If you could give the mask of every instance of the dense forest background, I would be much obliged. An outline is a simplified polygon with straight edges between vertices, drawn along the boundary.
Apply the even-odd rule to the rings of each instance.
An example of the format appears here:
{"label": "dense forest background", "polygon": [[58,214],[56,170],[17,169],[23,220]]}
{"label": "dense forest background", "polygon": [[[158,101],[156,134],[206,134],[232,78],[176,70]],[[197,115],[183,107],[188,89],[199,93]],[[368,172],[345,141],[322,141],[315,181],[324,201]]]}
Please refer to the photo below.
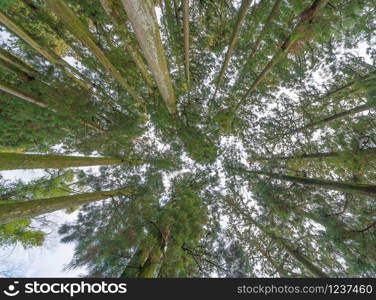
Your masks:
{"label": "dense forest background", "polygon": [[[78,216],[58,228],[62,243],[75,243],[75,252],[67,269],[84,268],[87,276],[104,277],[376,277],[376,35],[376,2],[371,0],[141,0],[0,0],[0,170],[45,169],[42,176],[29,181],[0,179],[0,243],[3,248],[21,245],[26,249],[43,246],[53,225],[45,215],[61,210]],[[98,166],[95,172],[87,172],[89,166]]]}

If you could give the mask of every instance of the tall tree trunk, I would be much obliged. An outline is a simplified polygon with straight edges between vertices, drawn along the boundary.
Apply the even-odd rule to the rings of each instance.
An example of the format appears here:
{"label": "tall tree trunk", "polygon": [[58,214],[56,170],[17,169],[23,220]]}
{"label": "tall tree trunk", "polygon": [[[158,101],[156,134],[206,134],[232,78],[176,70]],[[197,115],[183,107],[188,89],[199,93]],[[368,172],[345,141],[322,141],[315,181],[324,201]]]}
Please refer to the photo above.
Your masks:
{"label": "tall tree trunk", "polygon": [[24,76],[28,77],[30,79],[34,78],[37,72],[37,71],[27,64],[20,59],[9,52],[1,48],[0,49],[0,61],[1,59],[3,65],[8,69],[14,72],[22,72],[21,74]]}
{"label": "tall tree trunk", "polygon": [[[0,90],[1,90],[17,97],[23,100],[38,106],[41,107],[46,108],[58,114],[58,110],[54,108],[43,102],[36,99],[32,96],[25,93],[11,86],[4,82],[0,81]],[[81,123],[86,126],[91,128],[97,131],[103,132],[105,131],[92,122],[81,120]]]}
{"label": "tall tree trunk", "polygon": [[168,68],[167,62],[160,36],[159,27],[157,19],[152,1],[138,0],[122,0],[123,5],[129,19],[135,32],[136,36],[146,60],[152,72],[163,99],[169,112],[174,115],[176,114],[176,103],[175,94]]}
{"label": "tall tree trunk", "polygon": [[249,160],[250,162],[255,161],[260,161],[279,160],[283,160],[306,159],[320,159],[331,158],[346,157],[346,155],[356,156],[360,156],[375,157],[376,159],[376,148],[370,148],[366,149],[360,149],[359,151],[353,152],[344,151],[332,152],[321,152],[306,154],[301,154],[286,156],[264,157],[251,157]]}
{"label": "tall tree trunk", "polygon": [[357,86],[367,81],[375,79],[376,75],[376,71],[374,71],[362,76],[358,79],[350,81],[345,84],[341,86],[331,90],[322,96],[318,98],[318,101],[321,102],[325,98],[327,98],[344,91],[350,88],[353,88],[353,92],[355,90],[357,90],[361,88]]}
{"label": "tall tree trunk", "polygon": [[189,89],[190,83],[189,53],[189,39],[190,35],[189,28],[189,0],[183,0],[183,22],[184,42],[184,56],[185,72],[188,89]]}
{"label": "tall tree trunk", "polygon": [[268,176],[272,178],[298,183],[305,185],[309,185],[331,190],[334,190],[344,192],[363,194],[371,196],[376,196],[376,185],[367,184],[353,183],[337,181],[333,181],[321,179],[310,178],[294,176],[279,174],[270,172],[262,171],[247,171],[250,173]]}
{"label": "tall tree trunk", "polygon": [[61,21],[69,28],[71,33],[79,40],[95,55],[98,60],[105,68],[136,101],[144,108],[144,102],[131,87],[121,74],[110,61],[106,56],[102,49],[96,44],[95,39],[89,31],[85,27],[65,2],[61,0],[44,0],[48,6]]}
{"label": "tall tree trunk", "polygon": [[308,258],[308,257],[304,255],[299,251],[293,248],[289,243],[284,240],[280,238],[279,237],[278,241],[290,255],[292,257],[299,262],[308,270],[314,275],[315,275],[320,278],[328,278],[329,276],[318,267],[311,262]]}
{"label": "tall tree trunk", "polygon": [[130,195],[131,191],[124,189],[108,191],[103,191],[66,196],[24,201],[8,204],[0,204],[0,224],[4,224],[34,217],[44,214],[79,205],[81,205],[121,195]]}
{"label": "tall tree trunk", "polygon": [[154,86],[152,79],[149,74],[147,67],[145,64],[143,59],[136,49],[132,46],[132,42],[129,36],[129,33],[126,24],[121,21],[118,12],[115,10],[113,8],[110,0],[100,0],[101,4],[107,15],[113,24],[121,30],[123,34],[122,36],[125,42],[125,47],[128,53],[131,55],[132,59],[137,66],[145,81],[149,88],[152,90]]}
{"label": "tall tree trunk", "polygon": [[258,228],[262,232],[271,239],[278,244],[293,258],[300,263],[311,273],[316,276],[321,278],[325,278],[329,277],[327,274],[314,264],[312,263],[308,257],[303,254],[298,250],[294,249],[289,242],[282,237],[278,236],[276,232],[271,230],[267,227],[263,225],[251,217],[251,215],[247,213],[236,204],[232,203],[232,207],[249,222]]}
{"label": "tall tree trunk", "polygon": [[249,8],[254,0],[243,0],[238,14],[237,21],[233,30],[233,31],[223,63],[219,74],[217,78],[215,94],[213,99],[215,99],[218,90],[229,63],[231,57],[240,31],[243,24]]}
{"label": "tall tree trunk", "polygon": [[257,77],[249,88],[246,93],[238,103],[237,108],[246,100],[251,93],[253,93],[261,82],[264,81],[267,75],[280,60],[284,58],[295,44],[299,40],[307,35],[306,23],[311,20],[315,18],[322,9],[328,4],[329,0],[315,0],[312,5],[305,10],[301,15],[305,12],[310,12],[303,18],[301,18],[291,33],[285,40],[280,48]]}
{"label": "tall tree trunk", "polygon": [[89,89],[86,83],[76,77],[76,75],[81,77],[82,75],[78,70],[74,68],[56,54],[49,51],[45,49],[27,33],[23,29],[22,27],[18,25],[9,17],[4,14],[0,10],[0,23],[4,24],[8,29],[14,33],[25,42],[33,49],[43,57],[50,62],[61,69],[64,73],[75,81],[79,85],[89,91]]}
{"label": "tall tree trunk", "polygon": [[142,267],[145,263],[148,258],[150,253],[152,249],[148,248],[146,248],[141,245],[136,251],[133,255],[131,259],[128,263],[126,267],[120,276],[122,278],[134,278],[138,277],[138,275]]}
{"label": "tall tree trunk", "polygon": [[367,103],[362,105],[361,105],[351,109],[338,113],[335,114],[325,118],[308,124],[294,130],[290,132],[292,134],[300,132],[307,129],[317,128],[325,125],[335,120],[341,119],[345,117],[353,115],[376,107],[374,105]]}
{"label": "tall tree trunk", "polygon": [[281,7],[282,0],[276,0],[273,6],[271,11],[266,20],[261,31],[256,40],[254,44],[251,48],[252,48],[252,51],[249,56],[248,59],[252,58],[253,56],[257,51],[259,47],[263,37],[273,20],[275,18],[279,11],[280,5]]}
{"label": "tall tree trunk", "polygon": [[153,278],[156,271],[161,262],[162,248],[161,250],[160,245],[156,245],[149,254],[145,262],[141,268],[137,276],[139,278]]}
{"label": "tall tree trunk", "polygon": [[27,169],[50,168],[66,168],[73,167],[92,166],[107,165],[130,164],[141,164],[144,162],[141,160],[123,160],[119,158],[105,157],[91,157],[69,156],[56,155],[44,154],[32,154],[10,153],[0,152],[0,171],[5,170]]}

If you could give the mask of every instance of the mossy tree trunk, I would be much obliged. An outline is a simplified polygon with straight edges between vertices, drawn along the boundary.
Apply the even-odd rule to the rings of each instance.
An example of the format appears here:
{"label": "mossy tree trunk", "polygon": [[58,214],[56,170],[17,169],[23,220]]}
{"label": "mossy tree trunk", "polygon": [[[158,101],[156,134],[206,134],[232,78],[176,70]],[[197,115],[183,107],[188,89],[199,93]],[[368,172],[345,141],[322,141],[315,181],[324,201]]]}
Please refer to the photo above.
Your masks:
{"label": "mossy tree trunk", "polygon": [[175,94],[166,59],[161,39],[156,15],[153,4],[153,1],[141,0],[122,0],[124,8],[131,23],[145,58],[153,75],[163,99],[169,112],[172,114],[176,114],[176,103]]}
{"label": "mossy tree trunk", "polygon": [[111,197],[122,195],[130,195],[132,191],[125,189],[119,189],[121,190],[103,191],[66,196],[41,199],[26,201],[22,201],[9,204],[0,204],[0,224],[4,224],[30,218],[60,210],[101,200]]}
{"label": "mossy tree trunk", "polygon": [[278,50],[276,54],[272,57],[264,68],[259,75],[258,75],[237,105],[238,107],[245,102],[249,95],[253,93],[262,81],[264,81],[269,72],[273,69],[276,64],[284,58],[286,57],[290,50],[296,43],[298,41],[306,36],[309,30],[307,26],[307,22],[313,20],[324,7],[328,4],[329,0],[315,0],[310,7],[306,9],[303,13],[307,11],[309,13],[306,17],[299,20],[299,21],[292,31],[290,35],[286,38],[281,46]]}
{"label": "mossy tree trunk", "polygon": [[5,170],[27,169],[50,168],[57,168],[55,169],[64,168],[74,167],[93,166],[105,165],[130,164],[140,164],[143,162],[140,160],[123,160],[119,158],[107,157],[100,157],[68,156],[44,154],[30,154],[12,153],[8,153],[0,152],[0,171]]}
{"label": "mossy tree trunk", "polygon": [[286,175],[269,172],[263,171],[249,171],[249,173],[264,175],[273,178],[297,183],[305,185],[309,185],[314,186],[321,188],[338,191],[351,193],[364,194],[370,196],[376,196],[376,185],[355,183],[337,181],[333,181],[321,179],[302,177]]}
{"label": "mossy tree trunk", "polygon": [[116,79],[120,84],[140,105],[144,106],[143,100],[141,99],[129,84],[125,78],[121,74],[107,57],[101,48],[97,44],[94,37],[92,35],[76,16],[69,6],[61,0],[44,0],[53,13],[69,28],[70,32],[88,48],[96,57],[101,64],[102,64],[112,77]]}

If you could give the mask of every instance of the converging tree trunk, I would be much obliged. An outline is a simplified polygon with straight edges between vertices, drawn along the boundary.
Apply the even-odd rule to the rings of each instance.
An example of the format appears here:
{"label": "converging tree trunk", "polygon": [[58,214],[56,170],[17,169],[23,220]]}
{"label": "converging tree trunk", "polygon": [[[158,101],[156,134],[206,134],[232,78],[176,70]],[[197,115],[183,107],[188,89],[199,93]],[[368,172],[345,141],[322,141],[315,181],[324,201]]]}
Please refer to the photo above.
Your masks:
{"label": "converging tree trunk", "polygon": [[125,41],[125,48],[130,55],[133,61],[134,61],[143,77],[147,85],[152,90],[154,86],[152,79],[149,74],[147,67],[145,64],[143,59],[136,49],[133,47],[131,39],[129,37],[129,33],[127,28],[126,23],[122,22],[120,19],[119,13],[113,8],[110,0],[100,0],[101,4],[107,15],[110,19],[112,23],[120,29],[122,33],[122,37]]}
{"label": "converging tree trunk", "polygon": [[244,210],[239,207],[237,203],[232,203],[232,207],[250,223],[258,228],[262,232],[271,239],[279,245],[293,258],[304,266],[309,272],[318,277],[323,278],[328,278],[329,276],[322,270],[312,262],[306,255],[302,254],[299,250],[294,248],[288,240],[284,238],[279,236],[276,232],[271,230],[266,226],[255,220],[249,213],[245,213]]}
{"label": "converging tree trunk", "polygon": [[44,214],[76,206],[85,204],[96,201],[107,199],[107,198],[122,195],[130,195],[132,192],[126,189],[118,189],[120,190],[107,191],[103,191],[66,196],[41,199],[27,201],[23,201],[7,204],[0,204],[0,224],[4,224],[34,217]]}
{"label": "converging tree trunk", "polygon": [[189,29],[189,0],[183,0],[183,24],[184,44],[184,56],[185,72],[187,84],[189,90],[190,80],[189,59],[189,34],[190,36]]}
{"label": "converging tree trunk", "polygon": [[324,126],[329,123],[333,121],[337,120],[365,111],[366,111],[376,107],[374,105],[367,103],[356,107],[330,116],[314,122],[308,124],[294,130],[290,132],[292,134],[300,132],[305,130],[308,129],[318,128]]}
{"label": "converging tree trunk", "polygon": [[321,188],[345,192],[363,194],[371,196],[376,196],[376,185],[355,183],[337,181],[333,181],[321,179],[310,178],[294,176],[279,174],[270,172],[262,171],[247,171],[250,173],[268,176],[272,178],[293,182],[302,184],[307,185],[315,186]]}
{"label": "converging tree trunk", "polygon": [[115,67],[106,56],[102,49],[95,43],[95,40],[91,33],[84,26],[65,2],[61,0],[45,0],[45,1],[49,7],[57,16],[70,30],[73,35],[78,39],[95,55],[98,60],[105,68],[120,84],[138,103],[144,107],[144,102],[137,94],[129,84],[126,80]]}
{"label": "converging tree trunk", "polygon": [[0,152],[0,171],[5,170],[27,169],[50,168],[54,168],[58,169],[60,168],[79,167],[88,166],[111,165],[124,164],[122,163],[133,164],[140,164],[144,162],[140,160],[123,160],[119,158],[105,157],[91,157],[69,156],[56,155],[44,154],[30,154],[12,153],[8,153]]}
{"label": "converging tree trunk", "polygon": [[176,103],[175,94],[169,72],[167,62],[162,44],[156,15],[152,1],[140,0],[122,0],[123,5],[129,19],[135,32],[136,36],[146,60],[152,72],[160,92],[168,110],[172,114],[176,114]]}
{"label": "converging tree trunk", "polygon": [[376,148],[369,148],[367,149],[361,149],[355,152],[344,151],[332,152],[321,152],[304,154],[300,154],[285,156],[263,157],[251,157],[249,160],[250,162],[255,161],[261,161],[282,160],[306,159],[319,159],[334,158],[345,157],[349,156],[354,157],[360,156],[363,157],[365,156],[370,157],[374,157],[376,160]]}
{"label": "converging tree trunk", "polygon": [[14,33],[26,43],[40,55],[48,61],[61,69],[64,73],[75,81],[79,85],[89,91],[89,89],[86,83],[76,77],[80,77],[83,75],[79,71],[70,65],[63,59],[53,52],[45,48],[41,45],[34,39],[20,26],[12,19],[4,14],[0,10],[0,23],[4,24],[8,29]]}
{"label": "converging tree trunk", "polygon": [[238,14],[237,21],[233,30],[233,31],[227,50],[220,72],[217,78],[216,85],[216,90],[214,96],[215,99],[217,92],[227,68],[233,52],[240,31],[243,24],[249,8],[254,0],[243,0]]}
{"label": "converging tree trunk", "polygon": [[[0,81],[0,90],[1,90],[19,98],[27,102],[31,103],[40,107],[48,109],[58,114],[58,110],[43,102],[34,98],[34,97],[19,90],[11,86],[4,82]],[[103,132],[105,131],[98,126],[89,121],[87,121],[81,120],[81,123],[86,126],[91,128],[97,131]]]}
{"label": "converging tree trunk", "polygon": [[265,67],[257,77],[251,85],[245,94],[242,98],[238,103],[237,108],[241,105],[251,93],[253,93],[261,82],[264,81],[267,75],[279,61],[285,57],[296,42],[307,35],[307,30],[308,30],[306,26],[307,22],[315,18],[322,9],[328,4],[329,0],[315,0],[311,6],[304,11],[310,11],[307,17],[301,18],[291,33],[285,40],[277,52],[270,60]]}

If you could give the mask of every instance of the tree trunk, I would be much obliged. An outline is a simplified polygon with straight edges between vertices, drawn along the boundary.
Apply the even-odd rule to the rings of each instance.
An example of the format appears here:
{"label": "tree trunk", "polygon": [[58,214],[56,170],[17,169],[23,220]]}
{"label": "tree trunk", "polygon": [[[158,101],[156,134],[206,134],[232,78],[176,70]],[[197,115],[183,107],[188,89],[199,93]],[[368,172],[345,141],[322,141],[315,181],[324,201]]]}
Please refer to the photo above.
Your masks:
{"label": "tree trunk", "polygon": [[10,70],[16,72],[22,72],[23,76],[26,76],[31,79],[31,78],[35,77],[37,71],[17,57],[5,50],[1,48],[0,49],[0,58],[3,63],[4,67],[5,67]]}
{"label": "tree trunk", "polygon": [[145,263],[148,258],[151,251],[151,249],[149,248],[145,248],[141,245],[140,247],[133,255],[131,259],[128,263],[126,267],[120,276],[120,278],[134,278],[138,277],[138,275],[142,267]]}
{"label": "tree trunk", "polygon": [[[157,19],[152,1],[140,0],[122,0],[123,5],[129,19],[135,32],[138,41],[148,64],[151,70],[160,92],[168,110],[172,114],[176,114],[176,102],[175,95],[171,79],[169,73],[167,62],[161,40]],[[51,2],[55,0],[47,0]]]}
{"label": "tree trunk", "polygon": [[144,162],[140,160],[123,160],[119,158],[105,157],[91,157],[69,156],[56,155],[44,154],[30,154],[12,153],[8,153],[0,152],[0,171],[5,170],[28,169],[54,168],[58,169],[61,168],[78,167],[89,166],[110,165],[114,165],[126,163],[133,164],[141,164]]}
{"label": "tree trunk", "polygon": [[238,103],[237,108],[246,100],[250,94],[254,92],[260,83],[265,79],[267,75],[279,61],[285,57],[298,40],[302,38],[307,35],[307,30],[306,26],[307,21],[314,19],[321,10],[323,8],[328,4],[329,0],[315,0],[311,6],[304,11],[310,11],[309,17],[305,18],[301,18],[291,33],[286,39],[278,51],[271,59],[249,88],[246,93]]}
{"label": "tree trunk", "polygon": [[328,278],[329,276],[323,271],[309,260],[309,258],[293,248],[288,241],[278,236],[275,232],[270,230],[252,218],[249,214],[245,214],[243,210],[236,206],[235,209],[242,215],[252,224],[254,225],[270,238],[281,246],[282,246],[285,251],[293,258],[297,261],[301,263],[306,269],[314,275],[321,278]]}
{"label": "tree trunk", "polygon": [[318,121],[313,122],[296,129],[290,132],[292,134],[300,132],[307,129],[315,128],[323,126],[330,122],[358,113],[374,108],[375,106],[368,103],[361,105],[351,109],[338,113],[335,114],[325,118]]}
{"label": "tree trunk", "polygon": [[[4,82],[0,81],[0,90],[1,90],[17,97],[23,100],[38,106],[41,107],[46,108],[56,113],[59,111],[52,107],[47,104],[36,99],[32,96],[12,87]],[[97,131],[104,132],[104,130],[99,127],[91,122],[81,120],[81,123],[86,126],[91,128]]]}
{"label": "tree trunk", "polygon": [[286,241],[282,239],[278,239],[279,242],[285,249],[290,255],[292,257],[299,262],[308,270],[314,275],[320,278],[329,278],[329,276],[318,267],[311,262],[308,258],[297,250],[290,246]]}
{"label": "tree trunk", "polygon": [[116,26],[121,30],[123,34],[123,38],[125,42],[125,47],[131,56],[135,64],[136,64],[146,83],[151,90],[153,90],[154,86],[152,79],[149,74],[147,67],[144,62],[143,58],[139,54],[136,49],[133,48],[131,40],[129,37],[129,33],[125,23],[121,22],[120,17],[117,11],[113,9],[110,0],[100,0],[102,6],[112,23]]}
{"label": "tree trunk", "polygon": [[98,60],[105,68],[120,84],[140,105],[144,107],[143,101],[123,77],[120,73],[110,61],[100,47],[95,43],[95,39],[76,16],[72,10],[61,0],[44,0],[49,7],[64,24],[69,28],[71,33],[79,40],[95,55]]}
{"label": "tree trunk", "polygon": [[282,0],[276,0],[272,9],[266,20],[262,29],[260,33],[257,38],[257,39],[252,47],[252,51],[248,58],[248,59],[252,58],[254,54],[255,54],[259,47],[264,34],[270,25],[272,21],[276,16],[277,15],[282,2]]}
{"label": "tree trunk", "polygon": [[249,160],[250,162],[255,161],[261,161],[278,160],[282,160],[305,159],[321,159],[330,158],[347,157],[347,155],[356,156],[363,156],[361,157],[367,156],[367,157],[371,156],[376,158],[376,148],[369,148],[367,149],[362,149],[358,151],[354,152],[343,151],[335,152],[322,152],[307,154],[301,154],[286,156],[264,157],[258,157],[252,158],[252,156]]}
{"label": "tree trunk", "polygon": [[159,245],[155,245],[149,254],[145,262],[141,268],[137,276],[139,278],[153,278],[159,265],[160,265],[161,260],[162,250]]}
{"label": "tree trunk", "polygon": [[185,69],[186,79],[188,88],[189,90],[190,80],[189,59],[189,34],[190,36],[189,29],[189,0],[183,0],[183,21],[184,41],[184,57]]}
{"label": "tree trunk", "polygon": [[305,185],[309,185],[314,186],[321,188],[338,191],[352,193],[362,194],[370,196],[376,196],[376,185],[367,184],[351,183],[338,181],[334,181],[319,179],[302,177],[279,174],[263,171],[248,171],[250,173],[268,176],[277,179],[293,182]]}
{"label": "tree trunk", "polygon": [[223,64],[222,65],[220,72],[217,79],[216,86],[216,92],[215,90],[214,99],[216,96],[217,92],[227,68],[238,37],[238,35],[244,22],[246,16],[248,12],[248,10],[251,5],[253,1],[254,0],[243,0],[239,11],[237,21],[233,30],[233,31],[228,47]]}
{"label": "tree trunk", "polygon": [[75,74],[80,77],[82,75],[78,70],[74,68],[56,54],[44,49],[44,48],[19,26],[9,17],[4,14],[0,10],[0,23],[4,24],[8,29],[14,33],[25,42],[38,53],[47,60],[53,64],[59,67],[64,73],[75,81],[79,85],[89,91],[89,89],[86,83],[79,79],[73,74]]}
{"label": "tree trunk", "polygon": [[131,191],[124,189],[119,190],[106,191],[78,194],[74,195],[50,198],[25,201],[8,204],[0,204],[0,224],[4,224],[30,218],[75,206],[81,205],[119,195],[127,195],[131,194]]}

